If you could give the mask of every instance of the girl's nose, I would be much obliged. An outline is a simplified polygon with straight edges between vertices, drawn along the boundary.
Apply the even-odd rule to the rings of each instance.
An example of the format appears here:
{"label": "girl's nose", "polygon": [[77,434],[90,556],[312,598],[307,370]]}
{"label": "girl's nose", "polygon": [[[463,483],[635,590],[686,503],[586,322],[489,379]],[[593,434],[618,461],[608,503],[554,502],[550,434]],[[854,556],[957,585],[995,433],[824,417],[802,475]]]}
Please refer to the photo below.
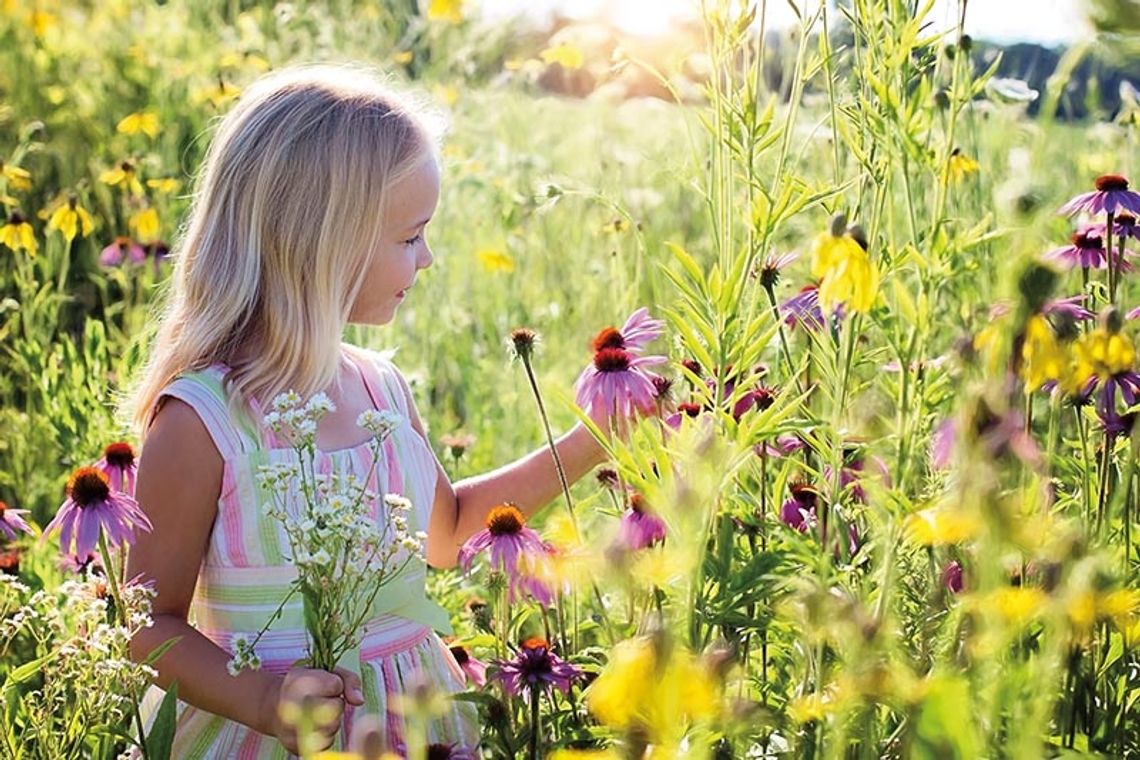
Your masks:
{"label": "girl's nose", "polygon": [[434,255],[429,246],[425,244],[421,248],[416,264],[418,269],[425,269],[431,266],[434,261]]}

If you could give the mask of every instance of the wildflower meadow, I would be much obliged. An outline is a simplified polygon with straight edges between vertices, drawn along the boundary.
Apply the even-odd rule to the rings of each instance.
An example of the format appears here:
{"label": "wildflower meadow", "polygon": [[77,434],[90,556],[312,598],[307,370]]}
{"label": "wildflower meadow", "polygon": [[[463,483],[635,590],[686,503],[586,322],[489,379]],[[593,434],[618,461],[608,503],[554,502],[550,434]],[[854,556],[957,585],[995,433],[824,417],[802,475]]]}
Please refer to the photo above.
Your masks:
{"label": "wildflower meadow", "polygon": [[[0,758],[169,758],[177,721],[177,684],[147,707],[148,688],[165,646],[138,660],[128,644],[150,621],[151,588],[126,573],[126,554],[151,522],[133,494],[141,441],[117,407],[142,365],[178,254],[181,228],[212,127],[258,75],[298,61],[356,62],[383,72],[444,123],[442,196],[429,232],[436,258],[389,326],[347,328],[346,342],[388,352],[407,376],[432,449],[453,480],[490,469],[544,445],[580,422],[605,446],[608,463],[571,487],[530,521],[509,499],[495,508],[450,569],[425,572],[465,692],[449,696],[424,679],[391,705],[409,726],[405,746],[388,742],[385,715],[361,715],[352,736],[309,758],[947,758],[1140,757],[1140,283],[1140,80],[1121,82],[1114,105],[1073,112],[1075,74],[1088,59],[1128,66],[1140,55],[1140,12],[1127,0],[1083,4],[1096,38],[1066,48],[1040,88],[1001,73],[1001,54],[980,58],[966,23],[979,0],[951,2],[957,23],[939,26],[923,0],[780,1],[793,23],[774,26],[775,1],[703,0],[673,38],[599,33],[600,24],[566,21],[542,34],[480,13],[480,1],[7,0],[0,15],[0,714]],[[282,613],[305,619],[313,666],[334,670],[381,587],[423,577],[423,534],[407,522],[408,500],[304,468],[261,471],[301,573],[231,651],[233,673],[262,666],[261,635]],[[266,421],[304,452],[328,399],[279,398]],[[429,724],[456,699],[479,713],[479,746],[432,743]],[[376,453],[399,418],[361,418]],[[313,715],[287,714],[302,737]]]}

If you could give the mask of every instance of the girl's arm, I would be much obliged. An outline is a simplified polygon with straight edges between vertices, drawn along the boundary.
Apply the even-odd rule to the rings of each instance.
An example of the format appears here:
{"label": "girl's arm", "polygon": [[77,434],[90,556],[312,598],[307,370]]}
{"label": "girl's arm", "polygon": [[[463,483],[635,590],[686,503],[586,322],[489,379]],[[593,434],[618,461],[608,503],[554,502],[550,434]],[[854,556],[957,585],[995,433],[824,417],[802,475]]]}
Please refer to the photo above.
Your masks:
{"label": "girl's arm", "polygon": [[279,718],[278,705],[284,701],[299,701],[305,694],[330,703],[337,718],[317,729],[326,735],[326,746],[331,744],[345,699],[357,705],[364,702],[357,677],[338,668],[337,675],[295,667],[285,675],[245,670],[235,677],[226,670],[231,656],[187,622],[189,607],[216,514],[223,473],[223,460],[196,412],[184,402],[171,398],[161,408],[148,432],[139,464],[136,497],[153,525],[151,532],[141,532],[129,551],[126,577],[153,583],[157,593],[152,606],[153,627],[141,629],[131,640],[131,656],[139,662],[168,639],[180,639],[155,662],[158,685],[164,688],[177,681],[178,697],[183,702],[241,723],[261,733],[279,738],[288,749],[297,752],[296,735]]}
{"label": "girl's arm", "polygon": [[[512,501],[528,518],[561,494],[561,488],[556,467],[548,446],[544,446],[513,462],[488,473],[467,478],[452,484],[437,459],[438,478],[428,532],[427,562],[436,568],[453,567],[457,561],[458,550],[469,537],[485,527],[486,517],[492,508],[506,501]],[[555,441],[568,483],[572,484],[605,459],[605,451],[585,426],[578,424]],[[427,439],[409,389],[401,377],[400,381],[406,396],[412,427]]]}

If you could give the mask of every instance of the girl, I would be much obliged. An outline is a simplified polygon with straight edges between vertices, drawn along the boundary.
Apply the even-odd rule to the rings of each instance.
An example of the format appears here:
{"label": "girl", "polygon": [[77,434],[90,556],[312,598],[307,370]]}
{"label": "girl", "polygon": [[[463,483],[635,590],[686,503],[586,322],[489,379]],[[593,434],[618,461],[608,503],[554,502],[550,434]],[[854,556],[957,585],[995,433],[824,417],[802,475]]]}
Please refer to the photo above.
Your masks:
{"label": "girl", "polygon": [[[131,651],[138,660],[172,637],[179,641],[156,662],[158,687],[176,684],[180,702],[174,758],[278,758],[298,751],[296,735],[282,720],[282,707],[305,700],[329,717],[317,726],[327,748],[341,728],[349,734],[355,708],[381,715],[389,744],[403,752],[403,720],[392,699],[421,680],[447,692],[462,689],[462,672],[431,626],[447,627],[447,615],[425,597],[423,572],[411,575],[412,600],[366,624],[356,660],[332,673],[293,666],[305,653],[305,631],[298,615],[287,615],[260,640],[261,670],[228,673],[235,635],[258,631],[287,592],[292,575],[285,532],[264,512],[267,496],[256,487],[257,467],[296,456],[260,424],[262,408],[281,391],[326,392],[337,408],[321,419],[315,441],[324,465],[353,468],[363,478],[371,461],[366,435],[354,422],[366,408],[396,410],[406,421],[392,433],[371,488],[379,494],[397,490],[413,503],[414,528],[427,529],[426,560],[435,567],[454,566],[461,543],[480,528],[492,506],[509,499],[530,515],[559,494],[554,461],[545,448],[484,476],[451,484],[427,442],[408,387],[397,369],[377,354],[340,343],[346,323],[380,325],[390,321],[434,256],[423,234],[438,201],[440,173],[435,135],[425,117],[370,74],[344,67],[308,66],[272,73],[249,88],[221,123],[208,151],[178,255],[171,290],[150,359],[132,398],[131,412],[145,439],[135,494],[154,527],[131,547],[127,577],[141,575],[155,585],[154,626],[135,636]],[[556,443],[570,479],[577,479],[603,460],[603,451],[584,427],[578,425]],[[479,737],[470,705],[455,703],[430,729],[430,741],[474,748]],[[163,694],[155,686],[146,700],[151,711]]]}

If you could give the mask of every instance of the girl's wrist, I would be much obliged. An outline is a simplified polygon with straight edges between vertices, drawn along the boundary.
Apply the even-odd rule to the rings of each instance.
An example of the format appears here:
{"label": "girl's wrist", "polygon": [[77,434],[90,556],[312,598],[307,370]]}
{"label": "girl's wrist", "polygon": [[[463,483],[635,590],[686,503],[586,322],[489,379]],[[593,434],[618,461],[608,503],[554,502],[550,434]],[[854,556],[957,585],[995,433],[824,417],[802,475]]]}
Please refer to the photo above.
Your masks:
{"label": "girl's wrist", "polygon": [[285,677],[275,674],[265,673],[265,682],[260,690],[261,696],[256,715],[256,724],[250,727],[265,735],[276,737],[279,719],[278,708]]}

